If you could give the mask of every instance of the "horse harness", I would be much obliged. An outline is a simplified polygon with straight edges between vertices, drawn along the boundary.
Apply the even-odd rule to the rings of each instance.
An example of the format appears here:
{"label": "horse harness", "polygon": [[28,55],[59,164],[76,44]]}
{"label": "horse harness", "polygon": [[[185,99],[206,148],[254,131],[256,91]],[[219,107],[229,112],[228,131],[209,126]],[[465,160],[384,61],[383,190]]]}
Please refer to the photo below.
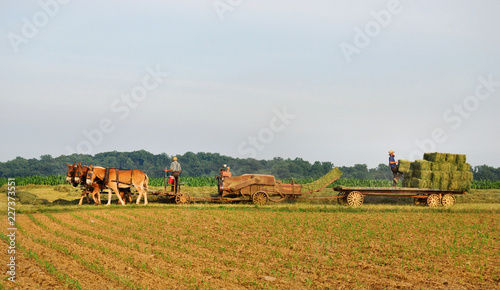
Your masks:
{"label": "horse harness", "polygon": [[[112,182],[116,182],[118,187],[120,183],[128,185],[132,185],[133,183],[133,170],[130,170],[131,174],[130,175],[130,183],[124,182],[119,180],[119,170],[117,169],[115,169],[116,175],[116,180],[111,180]],[[105,182],[106,184],[108,180],[109,182],[109,173],[110,169],[108,168],[106,168],[105,175]]]}

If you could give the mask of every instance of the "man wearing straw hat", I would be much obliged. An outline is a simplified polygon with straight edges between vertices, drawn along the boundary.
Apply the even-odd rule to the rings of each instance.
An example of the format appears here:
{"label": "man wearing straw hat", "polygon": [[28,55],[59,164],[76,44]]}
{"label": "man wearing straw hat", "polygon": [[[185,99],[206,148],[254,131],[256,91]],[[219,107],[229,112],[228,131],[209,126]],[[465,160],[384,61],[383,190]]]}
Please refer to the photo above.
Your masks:
{"label": "man wearing straw hat", "polygon": [[178,159],[175,155],[172,159],[172,162],[169,169],[166,169],[163,171],[168,172],[172,171],[172,175],[174,178],[174,182],[171,187],[171,191],[177,193],[178,186],[179,176],[182,170],[181,167],[180,162],[179,164]]}
{"label": "man wearing straw hat", "polygon": [[399,179],[403,174],[402,172],[399,172],[399,166],[397,162],[396,160],[395,162],[395,152],[394,150],[390,150],[389,153],[389,164],[393,173],[393,187],[396,187]]}

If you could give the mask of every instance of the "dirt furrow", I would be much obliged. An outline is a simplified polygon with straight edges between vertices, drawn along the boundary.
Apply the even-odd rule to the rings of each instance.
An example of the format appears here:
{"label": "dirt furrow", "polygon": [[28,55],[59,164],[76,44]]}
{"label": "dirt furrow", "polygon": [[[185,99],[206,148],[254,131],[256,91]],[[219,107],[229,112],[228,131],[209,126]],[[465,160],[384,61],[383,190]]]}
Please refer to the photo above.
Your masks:
{"label": "dirt furrow", "polygon": [[[0,251],[0,261],[9,261],[11,256],[15,258],[15,282],[7,280],[2,281],[2,284],[9,289],[31,289],[35,288],[46,289],[71,289],[67,286],[55,276],[49,273],[46,268],[27,255],[20,247],[23,246],[18,243],[15,254],[7,256],[7,251]],[[4,249],[8,247],[3,241],[0,245]]]}
{"label": "dirt furrow", "polygon": [[[95,239],[80,240],[82,244],[78,245],[66,235],[59,236],[53,232],[45,232],[45,238],[55,242],[71,250],[73,254],[80,256],[83,260],[91,262],[101,267],[98,271],[112,280],[119,280],[124,285],[128,287],[137,287],[135,285],[145,288],[153,288],[162,285],[168,286],[177,284],[173,280],[164,278],[160,273],[155,273],[154,266],[149,269],[146,266],[153,257],[149,255],[141,253],[134,253],[131,255],[127,249]],[[34,217],[40,222],[56,229],[60,232],[64,232],[64,229],[47,217],[42,215]],[[75,233],[71,233],[75,238],[83,238]]]}
{"label": "dirt furrow", "polygon": [[[213,280],[217,280],[216,285],[229,288],[239,288],[233,282],[221,280],[217,277],[214,277],[198,269],[208,262],[208,260],[202,261],[193,258],[185,254],[180,253],[173,258],[169,248],[165,249],[158,245],[145,244],[140,240],[123,235],[118,235],[108,229],[98,226],[92,226],[68,214],[59,214],[53,216],[70,225],[76,226],[79,231],[83,231],[92,236],[99,236],[108,239],[124,242],[121,244],[117,243],[114,245],[110,245],[108,240],[103,244],[111,250],[116,251],[128,259],[132,259],[138,264],[148,269],[157,269],[156,271],[164,276],[170,276],[176,280],[176,284],[192,285],[190,284],[198,285],[211,284]],[[161,281],[155,285],[163,285],[169,281]],[[91,238],[94,243],[99,239]],[[77,216],[87,217],[85,214]],[[160,257],[158,254],[164,255]],[[99,221],[94,222],[99,224]],[[86,239],[90,238],[87,235]]]}
{"label": "dirt furrow", "polygon": [[123,286],[100,275],[96,275],[96,273],[90,270],[80,263],[69,256],[35,241],[35,239],[46,236],[46,231],[35,224],[26,216],[18,216],[18,224],[25,230],[29,231],[28,236],[19,231],[18,242],[24,247],[34,253],[38,254],[40,258],[48,262],[61,272],[70,276],[77,280],[83,289],[100,289],[105,285],[111,288],[124,288]]}

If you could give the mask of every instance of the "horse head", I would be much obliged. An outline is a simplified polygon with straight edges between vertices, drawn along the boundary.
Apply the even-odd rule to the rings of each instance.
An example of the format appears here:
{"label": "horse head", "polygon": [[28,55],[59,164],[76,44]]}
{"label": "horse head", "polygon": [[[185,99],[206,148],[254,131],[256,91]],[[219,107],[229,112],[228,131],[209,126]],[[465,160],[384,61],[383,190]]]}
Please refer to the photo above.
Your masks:
{"label": "horse head", "polygon": [[81,163],[80,161],[76,167],[75,172],[75,182],[80,183],[85,181],[85,177],[84,170],[85,166],[82,167]]}
{"label": "horse head", "polygon": [[78,184],[75,180],[76,166],[75,167],[76,161],[73,165],[67,164],[66,162],[66,164],[68,167],[67,175],[66,176],[66,180],[68,183],[72,183],[73,186],[75,186]]}
{"label": "horse head", "polygon": [[89,165],[86,175],[86,182],[88,186],[92,186],[96,177],[96,172],[95,174],[93,165]]}

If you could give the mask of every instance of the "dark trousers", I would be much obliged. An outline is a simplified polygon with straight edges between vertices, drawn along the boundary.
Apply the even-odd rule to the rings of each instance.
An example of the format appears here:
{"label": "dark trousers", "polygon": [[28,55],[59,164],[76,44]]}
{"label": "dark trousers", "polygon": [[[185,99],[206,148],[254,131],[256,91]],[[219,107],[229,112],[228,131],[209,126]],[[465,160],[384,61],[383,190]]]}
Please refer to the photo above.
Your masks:
{"label": "dark trousers", "polygon": [[174,171],[172,174],[172,175],[174,178],[174,182],[171,187],[171,191],[175,192],[176,194],[178,189],[179,172],[180,171]]}
{"label": "dark trousers", "polygon": [[399,178],[404,174],[401,172],[399,172],[399,170],[398,166],[393,166],[395,167],[391,167],[391,171],[393,172],[393,187],[397,186]]}

